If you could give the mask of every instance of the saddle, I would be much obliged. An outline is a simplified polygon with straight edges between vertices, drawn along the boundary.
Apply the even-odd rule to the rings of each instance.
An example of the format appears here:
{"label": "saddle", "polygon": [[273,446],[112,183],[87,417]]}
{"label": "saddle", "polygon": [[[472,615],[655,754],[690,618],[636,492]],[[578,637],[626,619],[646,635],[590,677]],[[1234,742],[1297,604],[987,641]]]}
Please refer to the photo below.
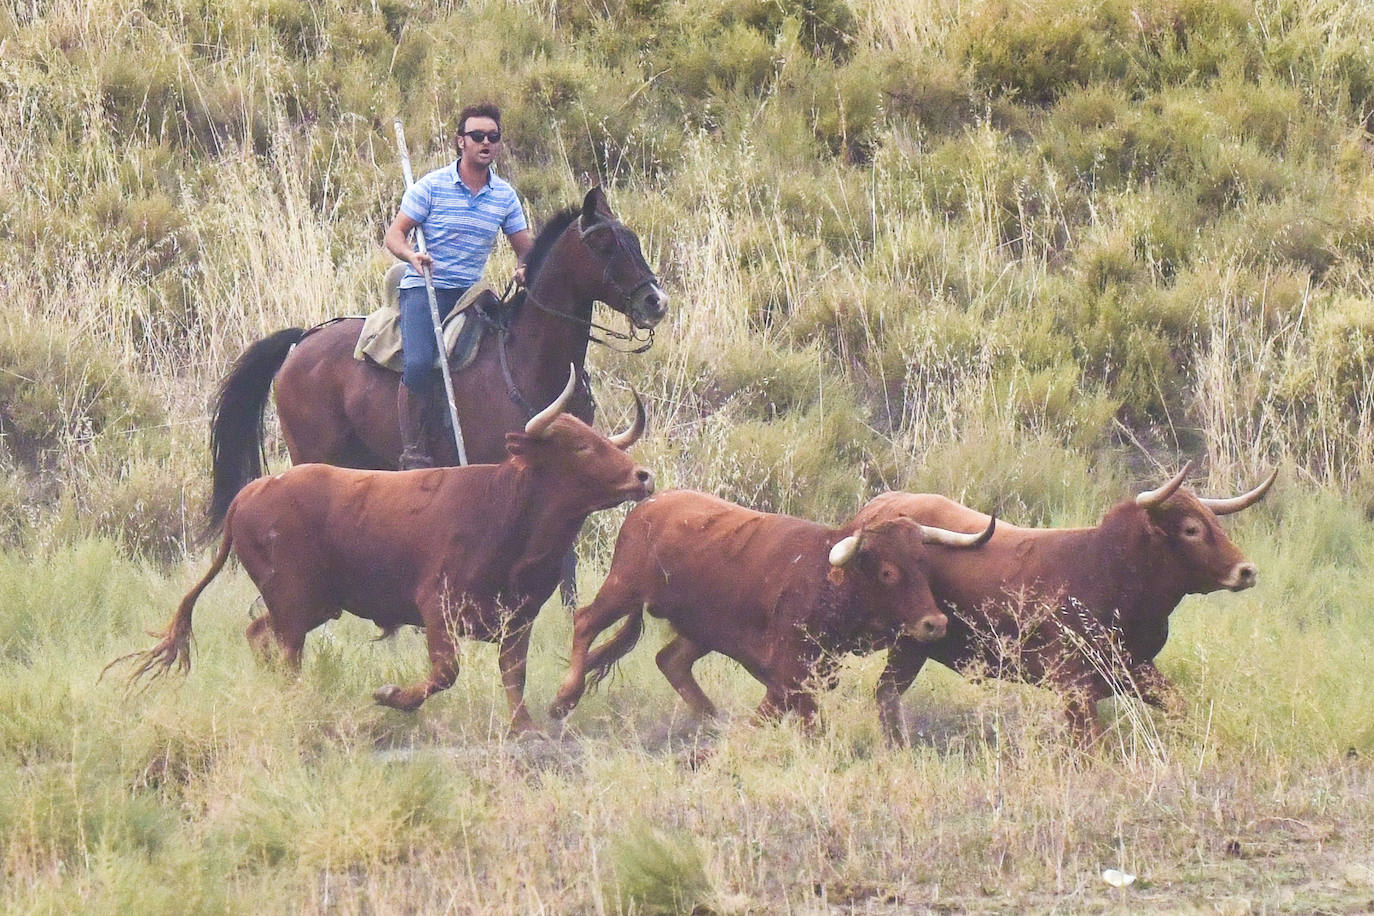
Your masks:
{"label": "saddle", "polygon": [[[383,368],[399,373],[403,367],[402,344],[399,322],[399,287],[406,265],[399,262],[388,270],[384,279],[383,305],[366,317],[354,351],[354,358],[369,361]],[[479,282],[471,287],[461,298],[442,324],[450,370],[456,371],[469,365],[476,355],[486,323],[473,307],[495,314],[500,305],[500,300],[495,291],[487,284]]]}

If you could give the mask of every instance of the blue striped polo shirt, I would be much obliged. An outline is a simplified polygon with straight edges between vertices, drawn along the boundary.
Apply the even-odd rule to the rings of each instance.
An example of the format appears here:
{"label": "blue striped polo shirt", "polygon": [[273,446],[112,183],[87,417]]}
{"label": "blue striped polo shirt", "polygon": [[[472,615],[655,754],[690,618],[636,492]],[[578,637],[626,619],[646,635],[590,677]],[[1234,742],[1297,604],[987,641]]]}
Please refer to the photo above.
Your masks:
{"label": "blue striped polo shirt", "polygon": [[[486,186],[474,194],[460,181],[456,159],[452,164],[426,174],[405,192],[399,209],[423,228],[427,250],[434,260],[433,279],[437,288],[458,288],[470,286],[480,280],[499,231],[511,235],[529,227],[514,187],[490,171]],[[423,277],[408,266],[401,283],[402,288],[423,287]]]}

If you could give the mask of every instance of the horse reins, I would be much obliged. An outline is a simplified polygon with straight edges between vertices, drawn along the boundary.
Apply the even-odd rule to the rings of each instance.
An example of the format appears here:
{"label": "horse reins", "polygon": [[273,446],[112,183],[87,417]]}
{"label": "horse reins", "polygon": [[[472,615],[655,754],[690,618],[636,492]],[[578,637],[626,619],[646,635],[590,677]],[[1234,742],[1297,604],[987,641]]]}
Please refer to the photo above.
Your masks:
{"label": "horse reins", "polygon": [[[641,330],[632,326],[630,333],[620,332],[587,319],[582,319],[556,310],[540,302],[527,287],[524,291],[525,299],[538,310],[567,322],[587,328],[589,342],[599,344],[619,353],[637,354],[645,352],[654,344],[654,328],[645,329],[647,334],[641,338],[637,332]],[[644,341],[639,347],[621,349],[612,346],[607,340],[598,338],[590,332],[599,331],[608,338],[632,342]],[[630,296],[644,285],[651,285],[653,281],[646,281],[630,291]]]}

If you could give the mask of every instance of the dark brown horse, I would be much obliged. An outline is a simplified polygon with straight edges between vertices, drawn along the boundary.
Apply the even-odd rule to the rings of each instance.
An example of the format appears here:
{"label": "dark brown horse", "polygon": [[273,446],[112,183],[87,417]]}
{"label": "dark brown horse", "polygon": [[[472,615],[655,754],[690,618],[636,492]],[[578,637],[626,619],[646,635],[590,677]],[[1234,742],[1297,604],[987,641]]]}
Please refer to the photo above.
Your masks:
{"label": "dark brown horse", "polygon": [[[506,433],[520,430],[534,413],[530,406],[548,404],[563,389],[571,363],[582,377],[591,328],[593,302],[600,300],[627,316],[636,330],[651,330],[666,313],[667,297],[644,258],[637,236],[612,213],[600,188],[591,189],[581,205],[559,213],[540,231],[527,262],[527,290],[513,298],[509,309],[484,337],[472,364],[453,375],[454,396],[469,462],[494,463],[504,458]],[[213,489],[209,513],[210,531],[219,530],[231,500],[249,481],[264,474],[263,423],[267,400],[275,378],[277,414],[293,464],[315,462],[365,469],[396,469],[401,449],[396,396],[400,375],[353,357],[363,319],[342,317],[310,329],[288,328],[255,342],[241,355],[220,387],[212,424]],[[457,453],[447,424],[433,423],[430,448],[437,464],[458,464]],[[591,422],[591,395],[584,390],[567,412]]]}

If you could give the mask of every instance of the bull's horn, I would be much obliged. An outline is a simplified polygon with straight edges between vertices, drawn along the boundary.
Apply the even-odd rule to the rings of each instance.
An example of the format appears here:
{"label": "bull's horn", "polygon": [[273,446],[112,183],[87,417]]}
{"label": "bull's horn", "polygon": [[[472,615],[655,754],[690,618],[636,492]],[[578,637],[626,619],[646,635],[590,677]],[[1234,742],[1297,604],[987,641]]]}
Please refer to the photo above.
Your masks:
{"label": "bull's horn", "polygon": [[859,550],[861,539],[859,535],[850,535],[837,542],[831,549],[829,553],[829,561],[832,566],[843,567],[855,557]]}
{"label": "bull's horn", "polygon": [[619,449],[623,450],[627,449],[641,437],[645,429],[647,421],[645,409],[638,392],[632,389],[632,393],[636,407],[636,417],[631,427],[625,431],[609,438],[610,442]]}
{"label": "bull's horn", "polygon": [[980,546],[988,541],[992,536],[996,526],[996,518],[992,515],[986,528],[982,532],[970,533],[958,532],[938,527],[921,524],[923,542],[927,544],[934,544],[957,548],[968,548]]}
{"label": "bull's horn", "polygon": [[552,403],[529,420],[525,427],[525,434],[535,438],[542,438],[548,427],[558,415],[562,413],[576,386],[577,375],[575,366],[570,364],[570,374],[567,384],[561,393]]}
{"label": "bull's horn", "polygon": [[1199,498],[1199,501],[1216,515],[1220,516],[1234,513],[1250,507],[1262,498],[1274,482],[1278,474],[1277,466],[1259,486],[1244,494],[1229,498]]}
{"label": "bull's horn", "polygon": [[1158,489],[1142,492],[1135,497],[1135,502],[1138,506],[1148,509],[1153,508],[1161,504],[1175,493],[1182,484],[1191,467],[1191,461],[1185,463],[1183,467],[1175,477]]}

